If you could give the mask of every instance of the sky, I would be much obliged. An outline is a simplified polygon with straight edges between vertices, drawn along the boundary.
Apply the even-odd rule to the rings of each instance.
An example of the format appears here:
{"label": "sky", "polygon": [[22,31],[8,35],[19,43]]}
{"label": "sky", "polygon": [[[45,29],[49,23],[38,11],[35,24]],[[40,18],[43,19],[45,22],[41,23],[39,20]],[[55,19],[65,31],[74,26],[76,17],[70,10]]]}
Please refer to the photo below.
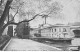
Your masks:
{"label": "sky", "polygon": [[[52,0],[49,2],[54,2],[55,1],[60,2],[60,3],[63,7],[62,12],[61,10],[61,14],[58,14],[61,16],[56,16],[59,18],[51,17],[47,18],[47,23],[54,25],[54,24],[59,23],[65,24],[77,22],[80,22],[80,0]],[[43,24],[44,23],[44,19],[43,19],[40,17],[37,18],[30,22],[30,26],[35,28],[36,26],[37,28],[39,24]],[[37,13],[39,13],[41,11],[36,8],[37,7],[33,7],[31,8],[35,8]],[[15,18],[16,20],[14,21],[18,22],[19,20],[18,16],[19,17],[20,16],[16,15],[17,18]],[[36,1],[38,0],[35,0],[34,5],[37,6],[38,4]],[[27,10],[26,6],[25,8],[25,12]],[[27,7],[28,7],[28,6],[27,5]],[[63,18],[60,18],[61,17]]]}

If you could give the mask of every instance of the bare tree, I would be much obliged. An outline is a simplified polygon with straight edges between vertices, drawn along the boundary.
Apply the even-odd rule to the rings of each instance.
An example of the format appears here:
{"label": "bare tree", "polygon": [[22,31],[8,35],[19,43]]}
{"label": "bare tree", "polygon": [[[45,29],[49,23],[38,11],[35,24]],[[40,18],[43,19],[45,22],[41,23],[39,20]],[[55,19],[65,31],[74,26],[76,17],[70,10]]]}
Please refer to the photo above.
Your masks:
{"label": "bare tree", "polygon": [[[47,19],[47,17],[49,17],[51,14],[57,14],[59,10],[60,11],[61,8],[58,6],[54,4],[50,5],[50,6],[45,5],[49,8],[47,10],[41,10],[40,13],[36,13],[36,11],[35,10],[36,10],[35,7],[31,8],[30,11],[28,11],[27,12],[22,10],[24,10],[22,6],[26,7],[24,5],[24,2],[21,2],[22,0],[20,1],[20,0],[15,0],[16,1],[16,4],[14,3],[11,5],[11,4],[13,0],[7,0],[6,5],[4,11],[1,17],[1,19],[0,19],[0,26],[1,28],[0,28],[1,29],[0,32],[1,32],[1,36],[4,30],[8,25],[13,24],[18,26],[19,24],[21,24],[22,22],[27,22],[27,26],[30,21],[34,20],[37,16],[41,16],[42,17],[45,18],[45,24],[46,24],[46,19]],[[17,23],[16,22],[14,22],[14,18],[15,18],[16,14],[20,15],[20,12],[23,15],[23,14],[26,14],[24,15],[25,16],[27,15],[30,19],[24,19],[24,20]],[[10,12],[10,9],[14,10],[14,11],[16,11],[14,15],[10,21],[8,20],[8,22],[5,25],[4,22],[6,20],[7,16],[10,18],[9,13]],[[20,1],[18,4],[18,1]],[[32,17],[29,17],[29,15]],[[32,10],[34,10],[33,12]],[[31,10],[31,9],[33,9]],[[41,12],[41,11],[43,11]],[[35,10],[34,10],[35,9]],[[21,18],[21,17],[20,18]]]}
{"label": "bare tree", "polygon": [[46,20],[47,18],[52,16],[56,15],[61,12],[62,8],[63,8],[61,4],[57,2],[53,2],[50,6],[47,2],[46,0],[43,1],[46,1],[44,4],[46,8],[47,5],[48,9],[44,12],[46,12],[46,14],[39,15],[43,17],[41,18],[44,18],[45,19],[45,23],[46,25]]}

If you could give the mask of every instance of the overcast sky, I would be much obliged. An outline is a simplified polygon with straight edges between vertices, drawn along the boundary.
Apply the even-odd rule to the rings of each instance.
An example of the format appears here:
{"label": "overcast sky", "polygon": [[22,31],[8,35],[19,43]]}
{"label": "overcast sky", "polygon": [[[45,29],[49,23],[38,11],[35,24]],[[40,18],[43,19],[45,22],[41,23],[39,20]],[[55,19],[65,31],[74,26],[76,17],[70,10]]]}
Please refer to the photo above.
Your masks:
{"label": "overcast sky", "polygon": [[[47,19],[47,23],[52,24],[61,23],[65,24],[69,23],[78,22],[80,21],[80,0],[53,0],[49,2],[52,2],[56,1],[61,3],[62,6],[63,4],[63,9],[60,15],[62,15],[57,17],[64,17],[62,18],[49,18]],[[43,19],[39,17],[38,18],[30,22],[31,27],[38,27],[38,25],[44,23],[44,19]],[[17,18],[16,21],[19,21],[17,19],[19,18]],[[36,8],[37,12],[40,12],[37,10]],[[38,0],[34,0],[36,1]],[[37,6],[37,3],[36,4]]]}

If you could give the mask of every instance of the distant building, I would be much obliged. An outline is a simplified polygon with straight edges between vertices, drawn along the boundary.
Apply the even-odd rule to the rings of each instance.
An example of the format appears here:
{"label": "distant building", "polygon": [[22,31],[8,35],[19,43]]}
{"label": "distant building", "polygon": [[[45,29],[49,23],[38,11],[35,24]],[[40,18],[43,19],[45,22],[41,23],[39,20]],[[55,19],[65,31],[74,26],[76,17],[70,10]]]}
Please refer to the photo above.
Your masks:
{"label": "distant building", "polygon": [[38,33],[39,33],[39,29],[41,32],[40,33],[42,37],[53,38],[71,38],[75,36],[73,32],[70,30],[70,26],[64,25],[55,25],[51,26],[45,27],[43,25],[43,29],[41,26],[41,28],[36,30],[35,29],[31,32],[35,32],[31,34]]}
{"label": "distant building", "polygon": [[38,29],[39,31],[39,28],[33,28],[30,30],[30,34],[33,38],[34,37],[36,36],[33,34],[38,33],[39,33]]}
{"label": "distant building", "polygon": [[70,38],[74,37],[74,33],[71,31],[69,26],[63,26],[57,25],[59,26],[56,25],[54,26],[41,29],[41,34],[43,37],[56,38]]}

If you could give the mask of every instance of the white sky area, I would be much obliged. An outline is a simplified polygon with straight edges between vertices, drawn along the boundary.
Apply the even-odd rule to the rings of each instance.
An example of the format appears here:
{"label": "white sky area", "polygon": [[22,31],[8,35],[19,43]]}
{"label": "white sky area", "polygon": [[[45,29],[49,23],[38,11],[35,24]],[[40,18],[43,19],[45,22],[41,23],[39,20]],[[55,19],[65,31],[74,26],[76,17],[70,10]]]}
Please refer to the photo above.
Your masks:
{"label": "white sky area", "polygon": [[[80,22],[80,0],[53,0],[50,2],[56,1],[60,2],[63,6],[63,9],[61,13],[62,17],[63,18],[59,18],[61,16],[57,16],[59,17],[57,18],[53,17],[47,18],[47,23],[54,25],[54,24],[59,23],[67,24],[68,23]],[[36,19],[30,22],[30,26],[36,28],[34,27],[38,27],[38,25],[44,23],[44,19],[40,18],[42,17],[37,17]],[[16,15],[15,20],[17,22],[18,22],[20,18],[18,17],[20,16]],[[37,13],[42,12],[39,10],[35,7]],[[35,5],[39,5],[37,4],[39,3],[35,2],[34,1]],[[32,8],[34,8],[33,6]],[[25,10],[27,10],[26,8]]]}

